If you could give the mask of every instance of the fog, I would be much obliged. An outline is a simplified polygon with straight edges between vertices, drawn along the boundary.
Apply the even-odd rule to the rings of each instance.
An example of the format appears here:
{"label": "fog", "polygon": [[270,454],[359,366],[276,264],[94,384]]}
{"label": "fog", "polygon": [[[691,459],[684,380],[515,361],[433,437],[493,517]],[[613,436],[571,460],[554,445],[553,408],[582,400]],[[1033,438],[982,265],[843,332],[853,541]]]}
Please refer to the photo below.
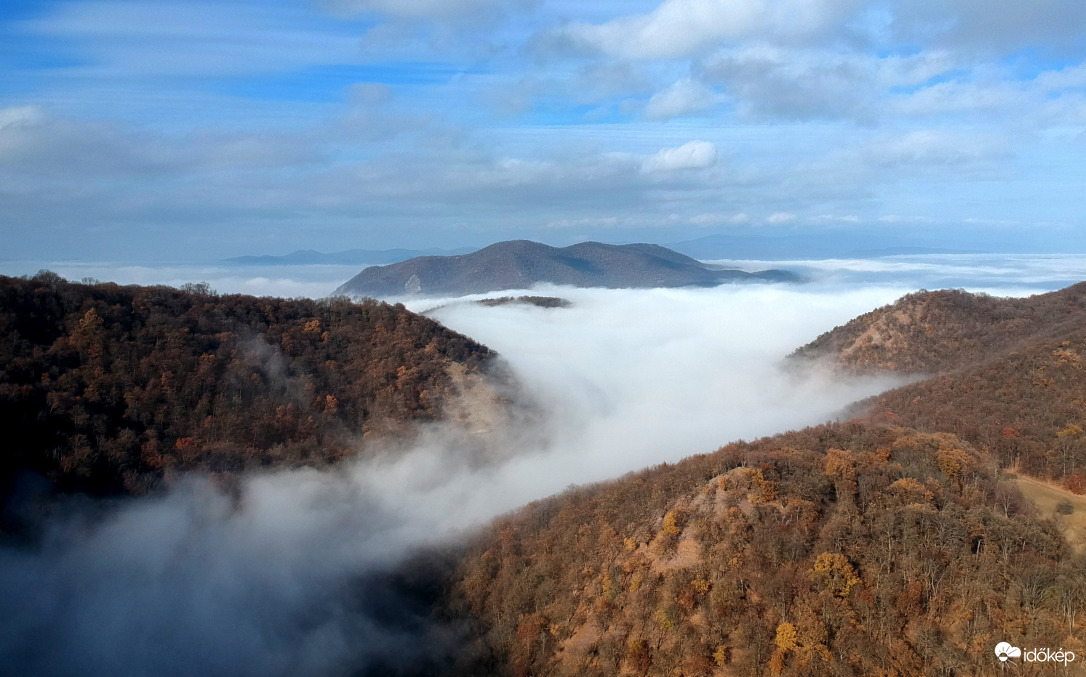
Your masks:
{"label": "fog", "polygon": [[[1004,295],[1020,295],[1034,291],[1059,289],[1086,278],[1086,256],[1079,254],[979,254],[958,254],[900,255],[871,258],[809,260],[719,260],[710,263],[751,271],[777,267],[793,271],[820,285],[885,286],[911,290],[961,287]],[[77,281],[87,278],[107,280],[123,284],[162,284],[177,286],[189,282],[207,281],[218,292],[291,297],[322,298],[359,272],[361,267],[344,265],[282,265],[250,266],[228,265],[223,262],[156,265],[140,262],[49,260],[6,260],[0,257],[0,275],[33,275],[41,269],[51,270],[70,280]]]}
{"label": "fog", "polygon": [[230,495],[198,477],[181,482],[162,495],[89,509],[73,505],[57,514],[40,544],[0,549],[0,671],[16,674],[111,675],[137,674],[294,675],[383,674],[430,659],[439,665],[459,644],[458,629],[429,623],[426,610],[391,584],[385,573],[423,546],[460,541],[492,517],[575,484],[612,478],[635,469],[710,451],[736,439],[749,439],[832,419],[849,403],[900,383],[889,378],[844,380],[824,374],[798,375],[782,367],[782,357],[825,330],[913,290],[898,284],[867,286],[815,283],[804,285],[738,285],[696,290],[620,290],[538,289],[533,292],[572,300],[570,308],[552,309],[513,305],[490,307],[459,301],[414,301],[415,311],[440,306],[431,317],[498,350],[538,414],[529,423],[479,434],[495,451],[483,465],[438,424],[425,428],[413,448],[350,463],[331,471],[302,470],[250,476]]}

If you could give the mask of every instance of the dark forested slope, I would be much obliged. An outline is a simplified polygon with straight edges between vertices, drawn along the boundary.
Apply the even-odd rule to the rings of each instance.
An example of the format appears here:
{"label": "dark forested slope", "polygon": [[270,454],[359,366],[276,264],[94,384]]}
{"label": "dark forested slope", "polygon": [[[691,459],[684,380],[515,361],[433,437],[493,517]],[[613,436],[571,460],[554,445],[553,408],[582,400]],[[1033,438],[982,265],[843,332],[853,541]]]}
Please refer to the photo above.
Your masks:
{"label": "dark forested slope", "polygon": [[977,364],[1014,347],[1046,338],[1077,325],[1086,326],[1086,282],[1059,291],[1023,298],[999,298],[957,290],[923,291],[907,295],[893,304],[874,310],[824,334],[795,352],[793,358],[829,361],[849,371],[867,373],[890,371],[905,373],[934,373]]}
{"label": "dark forested slope", "polygon": [[290,300],[233,295],[221,297],[163,287],[71,284],[50,273],[29,280],[0,277],[0,427],[7,436],[0,459],[0,482],[5,483],[22,468],[42,473],[61,488],[99,493],[144,492],[170,470],[232,471],[253,467],[328,462],[357,451],[360,438],[374,432],[402,431],[408,422],[440,418],[445,403],[459,393],[469,375],[487,363],[492,353],[486,348],[402,307],[373,302]]}
{"label": "dark forested slope", "polygon": [[459,668],[462,674],[525,675],[989,675],[1000,667],[991,649],[1000,640],[1023,646],[1059,646],[1078,652],[1086,648],[1073,618],[1084,606],[1082,562],[1073,559],[1054,522],[1037,520],[1015,490],[998,479],[993,465],[982,453],[950,434],[929,435],[897,427],[845,424],[788,433],[751,444],[735,443],[715,452],[534,503],[493,525],[462,561],[442,607],[446,616],[475,619],[475,653]]}

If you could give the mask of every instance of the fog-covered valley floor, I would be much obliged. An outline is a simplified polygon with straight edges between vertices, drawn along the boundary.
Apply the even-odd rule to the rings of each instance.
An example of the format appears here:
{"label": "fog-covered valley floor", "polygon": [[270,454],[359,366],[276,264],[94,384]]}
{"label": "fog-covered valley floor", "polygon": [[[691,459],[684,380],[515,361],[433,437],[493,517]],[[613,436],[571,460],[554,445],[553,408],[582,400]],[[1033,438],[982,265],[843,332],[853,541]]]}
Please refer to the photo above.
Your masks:
{"label": "fog-covered valley floor", "polygon": [[[921,286],[926,273],[942,279],[955,272],[916,266],[876,280],[856,280],[857,267],[824,265],[821,278],[804,285],[743,285],[691,290],[588,290],[552,288],[532,292],[568,298],[573,306],[559,310],[517,305],[490,307],[460,302],[416,300],[407,304],[439,321],[497,350],[539,414],[520,427],[481,433],[494,448],[486,464],[464,452],[439,424],[424,431],[413,450],[350,463],[334,471],[301,470],[248,477],[232,496],[197,477],[179,483],[164,494],[89,510],[75,502],[50,524],[40,544],[0,549],[0,671],[27,674],[232,674],[242,675],[355,674],[379,664],[392,664],[441,647],[444,631],[427,626],[372,579],[424,545],[456,541],[490,518],[574,484],[614,478],[632,470],[713,450],[727,442],[767,435],[832,419],[849,403],[896,385],[891,379],[844,380],[824,374],[797,374],[783,367],[784,356],[821,333]],[[1018,294],[1044,290],[1077,270],[1078,258],[1042,280],[1020,261],[960,266],[956,273],[982,289]]]}

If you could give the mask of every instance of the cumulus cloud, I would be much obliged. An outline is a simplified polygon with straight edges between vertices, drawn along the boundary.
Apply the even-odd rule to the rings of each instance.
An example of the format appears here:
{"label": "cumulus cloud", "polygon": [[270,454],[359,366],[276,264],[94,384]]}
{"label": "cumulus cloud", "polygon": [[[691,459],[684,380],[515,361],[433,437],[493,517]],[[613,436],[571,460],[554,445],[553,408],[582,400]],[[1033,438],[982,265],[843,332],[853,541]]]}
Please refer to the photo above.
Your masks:
{"label": "cumulus cloud", "polygon": [[729,96],[737,100],[742,114],[751,119],[776,118],[803,120],[844,118],[867,122],[878,120],[894,97],[895,88],[912,88],[952,69],[957,62],[944,52],[927,52],[915,55],[881,57],[852,51],[783,47],[764,42],[757,42],[718,51],[701,61],[701,77],[723,87]]}
{"label": "cumulus cloud", "polygon": [[717,160],[717,149],[711,142],[695,140],[674,148],[664,148],[654,155],[646,158],[642,164],[642,172],[665,172],[690,169],[704,169],[715,165]]}
{"label": "cumulus cloud", "polygon": [[620,16],[600,23],[574,23],[561,28],[560,36],[575,45],[625,59],[671,59],[691,56],[723,44],[762,40],[782,44],[814,44],[815,39],[831,37],[848,42],[878,42],[888,46],[924,45],[962,49],[982,48],[1004,50],[1011,46],[1067,47],[1079,39],[1086,25],[1086,8],[1076,0],[1042,0],[1028,4],[1002,0],[993,5],[961,0],[894,0],[877,3],[866,0],[788,0],[773,2],[769,0],[665,0],[649,13]]}
{"label": "cumulus cloud", "polygon": [[900,135],[886,136],[877,139],[868,144],[860,151],[867,162],[880,167],[960,165],[984,161],[1002,152],[1001,143],[997,140],[980,135],[968,135],[954,134],[936,130],[918,130]]}
{"label": "cumulus cloud", "polygon": [[1033,2],[1018,2],[1008,0],[980,3],[968,0],[897,0],[890,5],[892,31],[897,39],[904,41],[921,39],[928,43],[1007,50],[1029,45],[1044,46],[1050,50],[1078,42],[1086,29],[1086,5],[1076,0],[1037,0]]}
{"label": "cumulus cloud", "polygon": [[0,132],[9,127],[14,128],[14,127],[38,123],[42,118],[42,114],[39,108],[35,106],[14,106],[0,109]]}
{"label": "cumulus cloud", "polygon": [[766,222],[770,224],[777,225],[792,222],[797,218],[795,214],[787,212],[776,212],[766,217]]}
{"label": "cumulus cloud", "polygon": [[1086,64],[1080,64],[1056,70],[1043,71],[1035,79],[1035,83],[1040,90],[1046,92],[1053,92],[1068,89],[1086,87]]}
{"label": "cumulus cloud", "polygon": [[811,218],[810,222],[814,224],[858,224],[861,220],[859,216],[854,214],[821,214]]}
{"label": "cumulus cloud", "polygon": [[1008,82],[991,82],[987,83],[952,81],[934,84],[920,89],[909,95],[901,97],[891,105],[896,111],[911,115],[924,115],[972,111],[985,112],[1006,112],[1013,109],[1028,106],[1031,98],[1020,83]]}
{"label": "cumulus cloud", "polygon": [[862,115],[874,91],[857,86],[858,82],[871,79],[871,74],[850,59],[823,54],[798,54],[794,51],[762,44],[719,53],[705,61],[704,68],[706,78],[725,84],[728,94],[739,100],[747,115],[807,119],[822,117],[840,117]]}
{"label": "cumulus cloud", "polygon": [[711,109],[718,103],[718,98],[709,87],[690,78],[684,78],[652,96],[646,105],[644,111],[645,116],[651,119],[666,119],[694,113],[700,113]]}
{"label": "cumulus cloud", "polygon": [[743,212],[737,213],[725,213],[707,212],[694,215],[689,219],[690,223],[701,226],[736,225],[749,223],[751,219],[749,215]]}
{"label": "cumulus cloud", "polygon": [[621,17],[602,24],[572,24],[562,29],[562,35],[573,43],[619,57],[634,59],[664,59],[688,56],[716,45],[723,40],[775,35],[787,38],[817,33],[833,23],[853,1],[849,0],[731,0],[727,2],[716,0],[666,0],[649,14]]}

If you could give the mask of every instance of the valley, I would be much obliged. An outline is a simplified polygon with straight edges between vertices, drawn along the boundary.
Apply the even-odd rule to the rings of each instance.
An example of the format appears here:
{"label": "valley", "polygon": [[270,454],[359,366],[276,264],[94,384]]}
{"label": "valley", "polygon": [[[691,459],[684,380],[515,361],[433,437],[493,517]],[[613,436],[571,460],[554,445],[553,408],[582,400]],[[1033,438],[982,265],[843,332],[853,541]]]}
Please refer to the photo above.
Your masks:
{"label": "valley", "polygon": [[[64,636],[66,661],[85,661],[92,643],[162,642],[166,626],[176,630],[161,654],[101,662],[102,674],[181,660],[208,612],[269,638],[239,653],[239,674],[276,674],[290,666],[308,673],[437,674],[819,674],[833,670],[893,674],[985,674],[991,658],[983,636],[1030,644],[1058,635],[1066,648],[1078,646],[1079,626],[1061,626],[1059,594],[1076,589],[1078,498],[1071,514],[1053,520],[1053,501],[1070,494],[1079,468],[1077,342],[1085,336],[1074,289],[1007,301],[960,293],[936,293],[924,312],[897,312],[898,289],[743,286],[670,290],[559,289],[565,303],[457,302],[428,307],[432,326],[403,307],[281,301],[275,322],[266,319],[271,300],[101,285],[86,287],[42,277],[28,285],[37,303],[55,293],[78,337],[29,349],[25,329],[10,333],[9,383],[35,360],[62,359],[75,366],[118,357],[128,335],[175,331],[136,302],[157,294],[182,310],[191,338],[141,340],[151,351],[200,340],[198,355],[238,349],[200,326],[264,313],[250,331],[282,355],[281,374],[310,379],[315,400],[340,391],[303,351],[333,351],[332,333],[303,349],[315,319],[326,332],[360,325],[359,307],[379,324],[365,344],[378,356],[392,325],[422,332],[389,334],[441,361],[428,371],[451,395],[440,408],[372,409],[369,435],[356,419],[324,423],[322,449],[342,449],[331,457],[283,452],[305,440],[239,445],[235,464],[228,438],[199,442],[211,451],[190,458],[174,445],[174,460],[137,491],[73,532],[86,508],[58,496],[48,518],[26,519],[29,502],[8,514],[3,575],[22,589],[7,628],[12,637]],[[52,428],[104,445],[84,453],[95,473],[70,474],[17,460],[73,497],[140,466],[110,471],[112,438],[88,435],[100,425],[77,417]],[[160,619],[150,625],[114,608],[116,635],[66,629],[111,597]],[[180,600],[207,595],[206,566],[238,580],[270,557],[279,564],[242,585],[228,584],[199,612]],[[979,351],[952,338],[973,332],[978,312],[1012,323]],[[846,362],[872,334],[858,321],[894,337],[857,368]],[[457,372],[495,380],[484,399],[457,392]],[[138,546],[149,555],[124,565],[145,582],[126,588],[115,557]],[[104,332],[100,351],[62,353],[89,329]],[[61,565],[95,553],[76,589]],[[249,612],[239,600],[255,596],[278,605],[270,616]],[[45,594],[62,589],[70,601],[41,617]],[[238,639],[225,625],[210,645],[226,652]],[[329,635],[355,647],[311,652]],[[249,411],[303,405],[289,390],[287,403],[249,405]],[[173,435],[188,419],[150,419]],[[69,379],[85,397],[88,380],[77,368]],[[418,360],[409,351],[388,358],[401,366]],[[1046,484],[1005,476],[1012,466]],[[795,348],[834,324],[839,326],[801,351]],[[359,340],[349,338],[338,350],[358,350]],[[275,394],[265,386],[241,398]],[[27,670],[45,669],[25,655]],[[23,384],[5,393],[34,393]]]}

